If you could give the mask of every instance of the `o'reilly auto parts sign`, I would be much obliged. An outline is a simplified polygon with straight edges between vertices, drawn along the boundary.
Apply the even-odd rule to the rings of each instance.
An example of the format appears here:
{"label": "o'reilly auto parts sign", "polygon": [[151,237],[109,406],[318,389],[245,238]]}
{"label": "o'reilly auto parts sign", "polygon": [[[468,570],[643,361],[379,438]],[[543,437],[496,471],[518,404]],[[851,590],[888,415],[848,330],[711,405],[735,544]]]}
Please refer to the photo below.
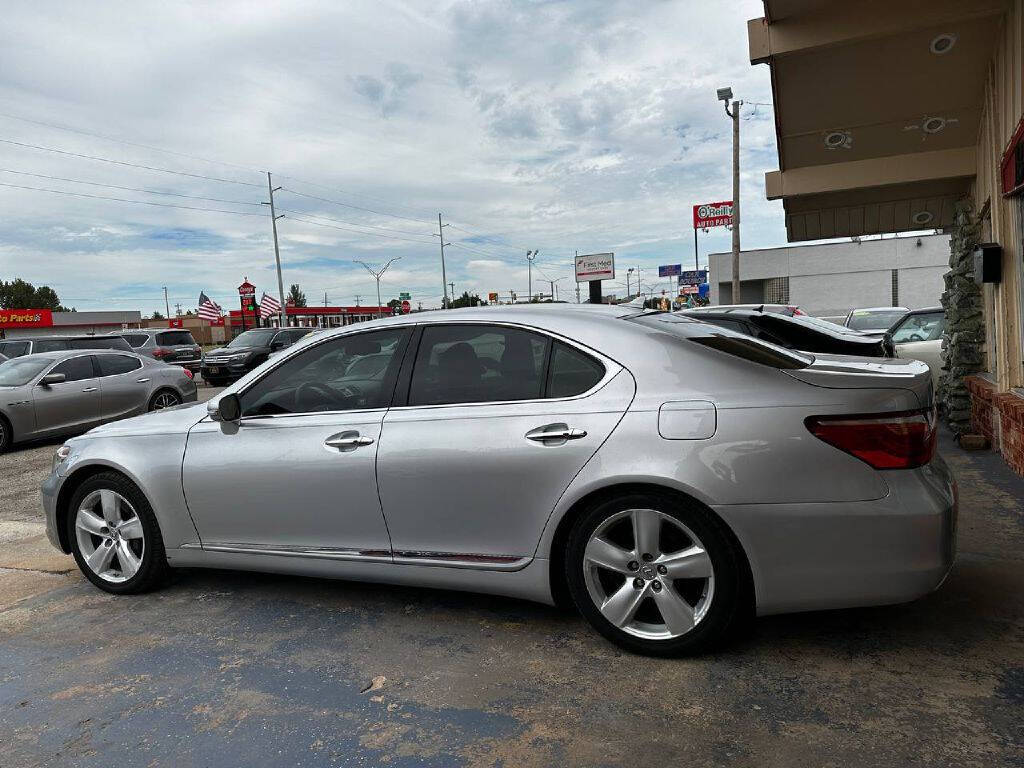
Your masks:
{"label": "o'reilly auto parts sign", "polygon": [[614,253],[597,253],[599,254],[577,255],[575,261],[576,282],[586,282],[596,280],[615,279]]}
{"label": "o'reilly auto parts sign", "polygon": [[702,229],[730,225],[733,218],[733,201],[727,201],[717,202],[693,205],[693,225],[695,229]]}

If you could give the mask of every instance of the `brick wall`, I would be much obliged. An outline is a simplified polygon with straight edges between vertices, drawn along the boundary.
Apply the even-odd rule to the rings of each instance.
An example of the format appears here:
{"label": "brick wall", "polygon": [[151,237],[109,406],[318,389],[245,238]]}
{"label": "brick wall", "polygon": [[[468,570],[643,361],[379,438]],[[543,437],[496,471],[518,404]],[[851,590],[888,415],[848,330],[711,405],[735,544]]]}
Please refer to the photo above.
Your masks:
{"label": "brick wall", "polygon": [[1011,468],[1019,474],[1024,475],[1024,398],[1012,392],[998,392],[993,383],[979,376],[969,376],[964,379],[971,397],[971,430],[975,433],[984,435],[990,442],[994,449],[998,450]]}

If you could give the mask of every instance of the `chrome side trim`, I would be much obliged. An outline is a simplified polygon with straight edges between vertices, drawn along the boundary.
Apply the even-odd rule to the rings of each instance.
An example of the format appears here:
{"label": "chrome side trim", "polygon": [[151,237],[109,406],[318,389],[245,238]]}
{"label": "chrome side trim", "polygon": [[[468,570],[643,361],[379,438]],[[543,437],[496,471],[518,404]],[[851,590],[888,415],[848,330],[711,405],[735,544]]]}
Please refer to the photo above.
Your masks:
{"label": "chrome side trim", "polygon": [[246,543],[213,542],[200,544],[188,543],[180,545],[181,549],[201,549],[205,551],[229,553],[271,555],[302,558],[391,563],[482,570],[517,571],[528,565],[533,558],[529,556],[496,555],[469,553],[415,551],[399,551],[394,553],[384,550],[366,550],[317,547],[250,544]]}
{"label": "chrome side trim", "polygon": [[[339,560],[351,560],[375,562],[392,562],[391,551],[381,550],[341,549],[322,547],[291,546],[214,542],[201,544],[202,550],[230,553],[256,554]],[[195,549],[196,545],[182,545],[181,546]]]}
{"label": "chrome side trim", "polygon": [[528,556],[493,555],[466,553],[440,552],[396,551],[393,558],[396,563],[484,570],[517,571],[528,565],[532,558]]}

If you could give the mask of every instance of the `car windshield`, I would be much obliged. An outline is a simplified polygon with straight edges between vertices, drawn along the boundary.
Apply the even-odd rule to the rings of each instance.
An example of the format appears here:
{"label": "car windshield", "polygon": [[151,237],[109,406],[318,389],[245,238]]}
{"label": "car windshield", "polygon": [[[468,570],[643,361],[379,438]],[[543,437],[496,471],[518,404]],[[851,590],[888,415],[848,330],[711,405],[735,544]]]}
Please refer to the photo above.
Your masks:
{"label": "car windshield", "polygon": [[892,309],[894,310],[855,310],[851,315],[847,323],[847,327],[857,330],[887,329],[907,313],[903,310]]}
{"label": "car windshield", "polygon": [[0,364],[0,386],[20,386],[25,385],[52,363],[53,359],[47,358],[31,357],[29,358],[16,358]]}
{"label": "car windshield", "polygon": [[244,332],[231,341],[226,348],[257,347],[262,347],[270,345],[271,340],[278,331],[275,329],[259,329]]}
{"label": "car windshield", "polygon": [[941,339],[945,329],[945,316],[943,312],[935,312],[909,315],[892,330],[892,339],[894,343],[902,343],[924,341],[933,341]]}
{"label": "car windshield", "polygon": [[836,323],[807,315],[802,315],[795,318],[798,322],[813,326],[825,332],[832,333],[848,333],[851,329]]}

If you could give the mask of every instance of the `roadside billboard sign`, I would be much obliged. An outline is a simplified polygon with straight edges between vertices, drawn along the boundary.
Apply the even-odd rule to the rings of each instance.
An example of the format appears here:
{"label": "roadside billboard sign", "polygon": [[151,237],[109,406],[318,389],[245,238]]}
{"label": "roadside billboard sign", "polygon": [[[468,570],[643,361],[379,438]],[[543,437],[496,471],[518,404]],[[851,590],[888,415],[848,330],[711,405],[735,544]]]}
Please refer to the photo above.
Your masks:
{"label": "roadside billboard sign", "polygon": [[688,270],[682,271],[679,275],[679,285],[684,286],[696,286],[707,282],[707,270]]}
{"label": "roadside billboard sign", "polygon": [[615,279],[614,253],[598,253],[575,256],[575,274],[576,282],[587,282],[596,280]]}
{"label": "roadside billboard sign", "polygon": [[254,297],[257,288],[246,280],[238,287],[239,296],[243,298]]}
{"label": "roadside billboard sign", "polygon": [[697,294],[699,290],[698,285],[680,285],[680,293],[683,295],[693,294]]}
{"label": "roadside billboard sign", "polygon": [[488,292],[488,299],[489,303],[497,303],[499,299],[499,294],[496,292]]}
{"label": "roadside billboard sign", "polygon": [[51,309],[10,309],[8,310],[0,310],[0,328],[6,328],[49,327],[53,325]]}
{"label": "roadside billboard sign", "polygon": [[411,294],[408,292],[400,292],[399,297],[400,300],[405,301],[411,300]]}
{"label": "roadside billboard sign", "polygon": [[693,223],[694,229],[706,229],[715,227],[732,225],[733,215],[733,201],[721,201],[709,203],[693,205]]}
{"label": "roadside billboard sign", "polygon": [[658,271],[659,277],[670,277],[679,276],[681,273],[681,264],[675,264],[673,265],[667,265],[659,266]]}

